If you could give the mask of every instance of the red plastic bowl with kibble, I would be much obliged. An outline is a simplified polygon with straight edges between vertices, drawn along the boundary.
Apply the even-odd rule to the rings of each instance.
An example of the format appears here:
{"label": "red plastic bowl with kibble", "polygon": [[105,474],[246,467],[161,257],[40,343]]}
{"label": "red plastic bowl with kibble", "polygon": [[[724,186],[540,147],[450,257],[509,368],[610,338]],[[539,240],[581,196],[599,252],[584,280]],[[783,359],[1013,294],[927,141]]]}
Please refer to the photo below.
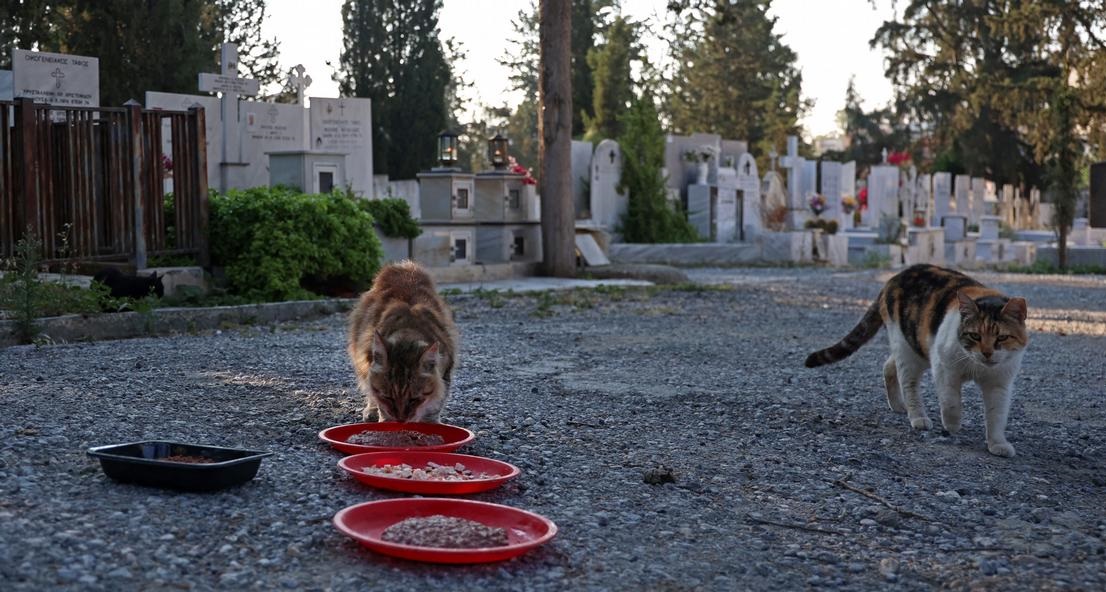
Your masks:
{"label": "red plastic bowl with kibble", "polygon": [[[508,463],[483,457],[452,453],[415,451],[391,451],[383,452],[358,454],[342,458],[337,465],[361,483],[377,488],[409,493],[437,495],[460,495],[480,492],[497,488],[520,474],[520,469]],[[410,479],[365,473],[364,468],[405,464],[417,469],[426,467],[430,462],[450,467],[460,464],[476,475],[484,474],[488,477],[454,481]]]}
{"label": "red plastic bowl with kibble", "polygon": [[[446,424],[430,423],[372,422],[368,423],[358,423],[336,426],[322,430],[319,434],[320,439],[330,444],[336,449],[347,454],[401,450],[414,450],[431,452],[451,452],[474,440],[475,436],[470,430]],[[348,443],[348,438],[366,431],[377,431],[384,432],[405,430],[443,437],[444,443],[435,445],[406,447],[369,445]]]}
{"label": "red plastic bowl with kibble", "polygon": [[[367,548],[386,555],[424,562],[466,564],[500,561],[518,556],[551,540],[557,534],[557,527],[551,520],[533,513],[503,505],[460,499],[438,498],[400,498],[362,503],[340,510],[333,519],[335,527]],[[395,524],[412,517],[427,517],[439,515],[475,521],[494,528],[504,528],[509,541],[507,546],[462,549],[415,546],[389,542],[381,539],[383,531]]]}

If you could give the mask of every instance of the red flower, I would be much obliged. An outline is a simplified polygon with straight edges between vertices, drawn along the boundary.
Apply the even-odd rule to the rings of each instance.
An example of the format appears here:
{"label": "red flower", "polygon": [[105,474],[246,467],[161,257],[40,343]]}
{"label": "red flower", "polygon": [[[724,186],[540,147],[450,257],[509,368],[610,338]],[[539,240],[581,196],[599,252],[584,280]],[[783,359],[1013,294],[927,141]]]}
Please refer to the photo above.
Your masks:
{"label": "red flower", "polygon": [[911,157],[908,151],[900,151],[898,152],[892,152],[889,154],[887,159],[889,164],[897,166],[900,166],[910,162]]}
{"label": "red flower", "polygon": [[524,176],[523,177],[522,181],[524,185],[536,185],[536,179],[533,178],[532,173],[532,169],[529,169],[517,163],[517,160],[512,156],[508,156],[508,168],[511,173]]}
{"label": "red flower", "polygon": [[867,210],[868,206],[868,191],[866,186],[860,189],[857,195],[857,200],[859,204],[861,210]]}

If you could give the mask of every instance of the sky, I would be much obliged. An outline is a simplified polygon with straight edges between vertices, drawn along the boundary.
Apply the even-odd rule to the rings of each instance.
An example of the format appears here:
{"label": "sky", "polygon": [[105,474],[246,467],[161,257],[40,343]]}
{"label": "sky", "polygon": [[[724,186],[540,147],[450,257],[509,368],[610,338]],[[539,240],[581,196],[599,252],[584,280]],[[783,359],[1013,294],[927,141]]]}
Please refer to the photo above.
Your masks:
{"label": "sky", "polygon": [[[865,108],[881,107],[891,99],[891,86],[883,74],[883,52],[869,47],[867,43],[881,23],[893,15],[889,0],[877,0],[875,9],[868,0],[775,0],[770,13],[778,18],[776,30],[796,53],[803,78],[803,95],[815,102],[802,121],[807,137],[833,133],[837,129],[836,114],[842,107],[849,78],[854,77]],[[454,37],[468,54],[463,62],[456,65],[475,85],[470,104],[516,104],[519,98],[509,91],[508,72],[497,61],[509,47],[510,23],[519,10],[529,6],[529,0],[445,0],[438,20],[443,37]],[[342,47],[341,0],[270,0],[262,33],[279,41],[283,69],[303,64],[312,79],[307,96],[338,97],[338,84],[331,79]],[[638,20],[651,20],[659,31],[666,0],[622,0],[622,12]],[[655,39],[645,40],[652,59],[663,57],[665,47]]]}

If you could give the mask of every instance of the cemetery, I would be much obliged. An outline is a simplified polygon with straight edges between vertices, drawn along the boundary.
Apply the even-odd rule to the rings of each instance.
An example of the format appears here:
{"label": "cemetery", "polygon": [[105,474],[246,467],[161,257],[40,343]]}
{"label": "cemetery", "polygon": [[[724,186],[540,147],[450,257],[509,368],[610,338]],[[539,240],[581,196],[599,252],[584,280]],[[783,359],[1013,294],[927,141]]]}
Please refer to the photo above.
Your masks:
{"label": "cemetery", "polygon": [[[1106,17],[1093,2],[998,4],[985,19],[958,2],[848,3],[546,0],[492,9],[458,0],[399,3],[358,0],[297,6],[263,0],[168,0],[134,5],[61,1],[0,6],[0,407],[0,590],[718,590],[1106,590],[1105,464],[1106,238],[1106,78],[1101,67]],[[809,20],[848,31],[827,50],[800,35]],[[886,92],[863,73],[882,68]]]}

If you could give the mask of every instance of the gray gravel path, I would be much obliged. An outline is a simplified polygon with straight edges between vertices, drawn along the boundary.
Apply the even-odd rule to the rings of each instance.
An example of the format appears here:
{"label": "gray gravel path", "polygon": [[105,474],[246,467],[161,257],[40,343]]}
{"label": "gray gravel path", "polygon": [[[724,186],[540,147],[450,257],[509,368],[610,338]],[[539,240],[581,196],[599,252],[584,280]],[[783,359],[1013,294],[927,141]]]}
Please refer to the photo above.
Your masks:
{"label": "gray gravel path", "polygon": [[[191,336],[0,350],[0,588],[7,590],[569,590],[902,589],[1106,589],[1106,402],[1106,279],[981,274],[983,280],[1028,298],[1034,331],[1007,432],[1019,455],[1005,460],[985,453],[977,389],[966,390],[964,430],[958,437],[914,432],[884,404],[879,370],[888,348],[882,335],[846,362],[814,372],[801,367],[806,354],[846,334],[887,273],[798,269],[694,270],[692,279],[728,286],[704,291],[615,290],[586,294],[498,298],[480,294],[451,297],[462,330],[463,354],[446,420],[478,432],[467,452],[509,460],[524,469],[520,480],[498,491],[474,496],[542,513],[562,527],[556,541],[513,562],[473,567],[428,566],[376,556],[335,532],[329,520],[342,506],[393,496],[361,487],[336,469],[337,454],[316,441],[319,429],[355,419],[360,405],[344,354],[344,318]],[[249,485],[215,494],[184,494],[112,483],[83,451],[89,446],[150,438],[176,439],[276,451]],[[675,482],[647,484],[663,467],[672,469]],[[934,418],[936,402],[928,383],[923,387]]]}

